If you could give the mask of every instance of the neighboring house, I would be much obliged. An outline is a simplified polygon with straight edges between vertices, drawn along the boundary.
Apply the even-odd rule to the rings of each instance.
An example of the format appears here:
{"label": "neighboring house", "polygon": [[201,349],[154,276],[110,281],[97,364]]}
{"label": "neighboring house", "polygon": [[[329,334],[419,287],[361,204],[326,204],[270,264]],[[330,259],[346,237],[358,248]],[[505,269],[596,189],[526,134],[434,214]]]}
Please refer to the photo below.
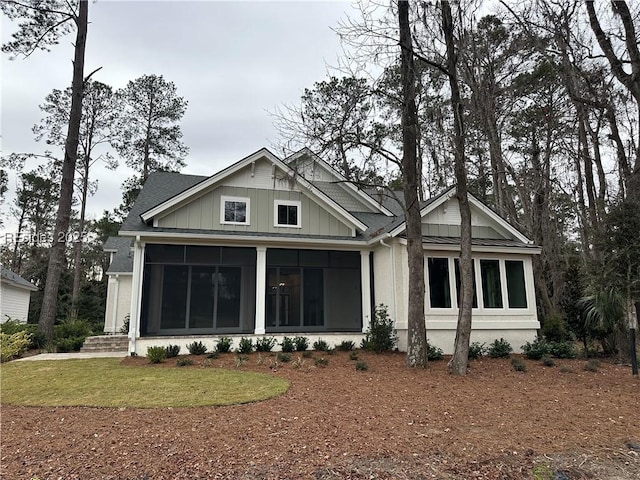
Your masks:
{"label": "neighboring house", "polygon": [[9,270],[0,266],[0,323],[3,323],[9,319],[15,320],[26,323],[28,319],[30,296],[32,291],[37,291],[38,289],[35,285]]}
{"label": "neighboring house", "polygon": [[[105,326],[107,332],[116,332],[128,314],[130,318],[130,351],[144,355],[150,345],[187,344],[198,338],[212,349],[220,335],[234,337],[236,347],[241,336],[266,335],[277,337],[303,335],[311,339],[322,338],[332,345],[348,339],[360,344],[376,305],[385,304],[397,326],[400,350],[406,349],[408,275],[404,216],[398,203],[375,193],[370,195],[348,182],[321,159],[305,149],[283,160],[264,148],[210,177],[155,172],[149,177],[116,239],[110,239],[104,248],[112,254]],[[475,198],[471,197],[474,270],[477,297],[474,302],[472,341],[488,342],[504,336],[516,350],[526,341],[534,340],[538,328],[531,257],[541,252],[528,238]],[[425,318],[429,342],[451,353],[457,320],[457,263],[460,223],[458,205],[453,187],[422,205],[426,290]]]}

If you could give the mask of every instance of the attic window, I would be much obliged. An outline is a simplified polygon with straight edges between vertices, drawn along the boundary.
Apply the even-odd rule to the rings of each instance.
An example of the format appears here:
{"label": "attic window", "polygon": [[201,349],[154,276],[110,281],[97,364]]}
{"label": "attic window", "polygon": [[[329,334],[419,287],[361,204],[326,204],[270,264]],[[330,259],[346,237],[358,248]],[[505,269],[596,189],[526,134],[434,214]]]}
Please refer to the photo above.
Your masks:
{"label": "attic window", "polygon": [[242,197],[229,197],[221,196],[221,224],[248,225],[250,224],[250,199]]}
{"label": "attic window", "polygon": [[274,212],[275,226],[280,227],[292,227],[301,228],[301,223],[300,213],[301,207],[301,202],[295,201],[275,200],[274,205]]}

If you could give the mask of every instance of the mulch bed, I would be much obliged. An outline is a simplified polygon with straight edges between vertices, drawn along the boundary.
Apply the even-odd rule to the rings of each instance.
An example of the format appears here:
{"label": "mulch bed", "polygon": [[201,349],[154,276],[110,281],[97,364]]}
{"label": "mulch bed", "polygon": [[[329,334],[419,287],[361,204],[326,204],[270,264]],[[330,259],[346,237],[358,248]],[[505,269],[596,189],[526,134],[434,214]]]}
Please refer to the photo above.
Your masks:
{"label": "mulch bed", "polygon": [[[191,357],[195,365],[181,368],[236,368],[266,372],[288,379],[292,385],[284,395],[260,403],[223,407],[167,409],[116,409],[77,407],[54,408],[2,406],[0,474],[3,479],[157,479],[256,479],[263,478],[368,479],[372,478],[407,479],[433,478],[444,479],[640,479],[640,385],[627,367],[604,362],[596,372],[584,370],[584,360],[558,360],[555,367],[544,367],[540,362],[525,360],[527,372],[514,372],[508,359],[486,359],[472,361],[467,377],[453,377],[447,374],[446,361],[432,362],[427,370],[405,368],[403,355],[358,353],[369,369],[357,372],[346,351],[330,355],[313,353],[329,360],[326,367],[316,366],[313,358],[306,358],[301,368],[293,368],[293,359],[272,371],[274,356],[253,354],[238,368],[233,354],[210,360],[205,356]],[[122,365],[147,365],[145,358],[126,358]],[[147,368],[176,368],[174,359]]]}

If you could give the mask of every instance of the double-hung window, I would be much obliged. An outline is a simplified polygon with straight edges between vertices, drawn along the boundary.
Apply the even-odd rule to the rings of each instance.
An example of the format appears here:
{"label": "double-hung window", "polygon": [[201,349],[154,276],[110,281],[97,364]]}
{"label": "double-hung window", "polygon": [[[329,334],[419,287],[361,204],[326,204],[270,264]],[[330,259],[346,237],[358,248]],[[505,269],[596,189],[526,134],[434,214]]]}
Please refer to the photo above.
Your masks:
{"label": "double-hung window", "polygon": [[233,197],[221,196],[221,217],[220,224],[250,225],[250,199],[243,197]]}

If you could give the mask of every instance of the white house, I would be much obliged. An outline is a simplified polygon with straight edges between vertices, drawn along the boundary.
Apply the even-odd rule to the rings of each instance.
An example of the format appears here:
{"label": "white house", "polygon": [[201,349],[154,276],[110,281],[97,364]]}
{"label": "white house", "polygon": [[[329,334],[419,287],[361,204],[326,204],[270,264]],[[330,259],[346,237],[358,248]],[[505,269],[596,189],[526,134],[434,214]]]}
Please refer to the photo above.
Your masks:
{"label": "white house", "polygon": [[39,289],[28,281],[9,270],[0,266],[0,323],[3,323],[9,319],[15,320],[26,323],[28,318],[30,298],[31,292]]}
{"label": "white house", "polygon": [[[396,323],[401,351],[406,348],[408,288],[405,225],[402,210],[397,203],[364,191],[350,183],[307,148],[283,160],[264,148],[209,177],[154,172],[148,179],[117,237],[104,246],[111,253],[105,330],[114,334],[129,317],[129,351],[144,354],[148,345],[186,344],[198,338],[212,349],[220,335],[238,339],[243,336],[305,336],[335,344],[347,338],[358,343],[368,327],[375,304],[385,304]],[[531,257],[541,252],[529,239],[477,199],[471,197],[475,288],[472,341],[488,342],[504,336],[515,349],[534,339],[539,326],[536,311]],[[422,205],[426,292],[425,319],[429,341],[451,353],[457,318],[459,230],[460,218],[454,189],[450,189]]]}

